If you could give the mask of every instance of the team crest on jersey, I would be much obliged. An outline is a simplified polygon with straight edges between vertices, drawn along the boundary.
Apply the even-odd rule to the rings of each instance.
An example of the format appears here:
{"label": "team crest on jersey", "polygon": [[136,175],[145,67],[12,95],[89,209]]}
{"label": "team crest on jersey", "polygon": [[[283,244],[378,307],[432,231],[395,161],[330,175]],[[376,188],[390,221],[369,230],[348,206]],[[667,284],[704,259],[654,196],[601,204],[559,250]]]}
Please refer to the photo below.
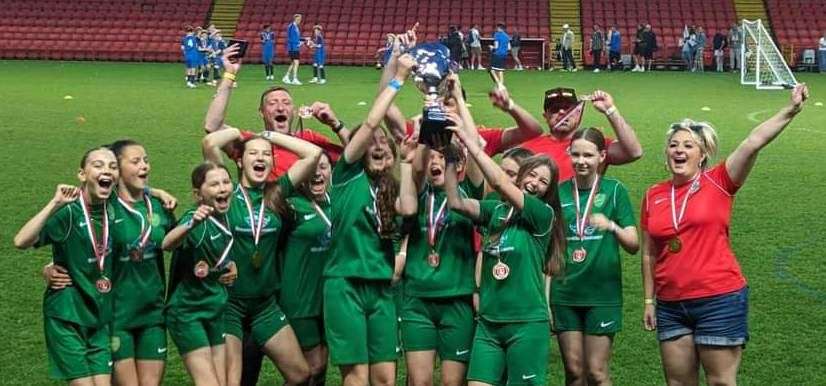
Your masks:
{"label": "team crest on jersey", "polygon": [[155,215],[153,215],[151,219],[151,225],[154,227],[158,227],[160,224],[161,220],[161,216]]}
{"label": "team crest on jersey", "polygon": [[[251,223],[249,215],[243,215],[243,226],[236,227],[236,230],[249,230],[249,224]],[[272,223],[272,216],[268,216],[265,212],[262,227],[262,229],[268,229],[270,224]],[[251,222],[257,226],[258,216],[256,212],[253,217],[255,222]]]}
{"label": "team crest on jersey", "polygon": [[[587,225],[584,232],[586,237],[591,236],[595,233],[596,229],[595,227],[589,224],[590,225]],[[577,234],[576,224],[575,222],[569,224],[569,229],[572,234]]]}
{"label": "team crest on jersey", "polygon": [[112,352],[118,352],[121,346],[121,342],[120,337],[116,336],[112,336],[110,340],[110,347]]}
{"label": "team crest on jersey", "polygon": [[607,195],[603,193],[599,193],[595,196],[594,201],[594,207],[601,207],[605,204],[607,197]]}

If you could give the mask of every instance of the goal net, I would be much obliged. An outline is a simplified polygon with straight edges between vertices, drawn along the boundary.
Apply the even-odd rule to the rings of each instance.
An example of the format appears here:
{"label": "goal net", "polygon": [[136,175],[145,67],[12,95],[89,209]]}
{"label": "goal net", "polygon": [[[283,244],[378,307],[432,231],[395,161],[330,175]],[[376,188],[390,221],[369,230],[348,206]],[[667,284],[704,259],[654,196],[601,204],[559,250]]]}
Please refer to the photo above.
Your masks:
{"label": "goal net", "polygon": [[796,80],[780,52],[763,25],[761,20],[751,21],[743,19],[742,28],[741,64],[741,85],[753,85],[758,89],[777,89],[790,88],[797,84]]}

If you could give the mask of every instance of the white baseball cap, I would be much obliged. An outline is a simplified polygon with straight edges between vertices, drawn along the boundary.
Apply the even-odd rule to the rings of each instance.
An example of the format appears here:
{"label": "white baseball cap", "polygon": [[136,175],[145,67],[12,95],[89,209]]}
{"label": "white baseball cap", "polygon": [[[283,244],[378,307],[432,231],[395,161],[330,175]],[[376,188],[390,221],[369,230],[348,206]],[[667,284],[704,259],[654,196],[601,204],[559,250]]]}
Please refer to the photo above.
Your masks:
{"label": "white baseball cap", "polygon": [[568,29],[569,27],[569,25],[567,24],[565,24],[561,27],[564,29]]}

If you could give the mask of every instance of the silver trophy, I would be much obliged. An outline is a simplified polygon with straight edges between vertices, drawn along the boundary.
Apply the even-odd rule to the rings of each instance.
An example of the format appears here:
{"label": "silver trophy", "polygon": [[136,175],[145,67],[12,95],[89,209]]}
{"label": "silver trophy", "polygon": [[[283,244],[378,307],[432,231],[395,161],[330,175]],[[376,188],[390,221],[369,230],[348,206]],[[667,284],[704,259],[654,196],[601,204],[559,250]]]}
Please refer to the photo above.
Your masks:
{"label": "silver trophy", "polygon": [[422,116],[422,121],[418,141],[438,150],[451,142],[452,132],[444,128],[453,124],[447,117],[443,104],[444,98],[447,94],[447,84],[446,79],[451,70],[450,50],[444,45],[439,43],[422,43],[410,49],[409,53],[413,56],[417,63],[413,76],[413,80],[417,87],[424,95],[424,106]]}

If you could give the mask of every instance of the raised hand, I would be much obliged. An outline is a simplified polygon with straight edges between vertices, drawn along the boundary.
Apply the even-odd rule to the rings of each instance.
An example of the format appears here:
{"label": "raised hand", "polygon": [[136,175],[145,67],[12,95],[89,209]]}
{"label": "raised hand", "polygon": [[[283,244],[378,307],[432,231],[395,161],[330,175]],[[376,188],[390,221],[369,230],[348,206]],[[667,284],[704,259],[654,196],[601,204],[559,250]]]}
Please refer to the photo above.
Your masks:
{"label": "raised hand", "polygon": [[76,186],[61,184],[57,186],[53,201],[57,206],[57,207],[61,207],[76,200],[80,193],[80,189]]}
{"label": "raised hand", "polygon": [[493,105],[501,110],[506,112],[510,111],[513,107],[513,102],[509,95],[508,89],[503,88],[498,88],[498,87],[489,93],[489,99]]}
{"label": "raised hand", "polygon": [[415,60],[412,56],[408,54],[404,54],[398,58],[397,77],[407,78],[413,69],[417,64]]}
{"label": "raised hand", "polygon": [[800,111],[802,109],[803,105],[809,96],[809,91],[807,85],[804,83],[798,83],[794,88],[791,93],[791,104],[796,111]]}
{"label": "raised hand", "polygon": [[206,205],[200,205],[194,213],[192,218],[193,222],[193,226],[198,224],[202,222],[208,218],[214,210],[214,208],[210,206]]}
{"label": "raised hand", "polygon": [[326,125],[332,127],[338,124],[338,120],[334,112],[331,108],[329,104],[322,102],[317,101],[313,103],[310,107],[313,115],[317,120]]}
{"label": "raised hand", "polygon": [[611,95],[606,92],[599,90],[597,90],[592,94],[591,99],[592,103],[595,108],[602,113],[604,113],[612,107],[614,106],[614,101]]}
{"label": "raised hand", "polygon": [[241,65],[241,58],[230,59],[231,56],[237,55],[240,49],[240,45],[234,44],[223,50],[222,60],[224,67],[225,71],[230,73],[237,74],[240,69]]}
{"label": "raised hand", "polygon": [[415,153],[418,146],[418,133],[413,133],[403,139],[400,148],[400,153],[402,161],[408,163],[412,163],[415,158]]}

